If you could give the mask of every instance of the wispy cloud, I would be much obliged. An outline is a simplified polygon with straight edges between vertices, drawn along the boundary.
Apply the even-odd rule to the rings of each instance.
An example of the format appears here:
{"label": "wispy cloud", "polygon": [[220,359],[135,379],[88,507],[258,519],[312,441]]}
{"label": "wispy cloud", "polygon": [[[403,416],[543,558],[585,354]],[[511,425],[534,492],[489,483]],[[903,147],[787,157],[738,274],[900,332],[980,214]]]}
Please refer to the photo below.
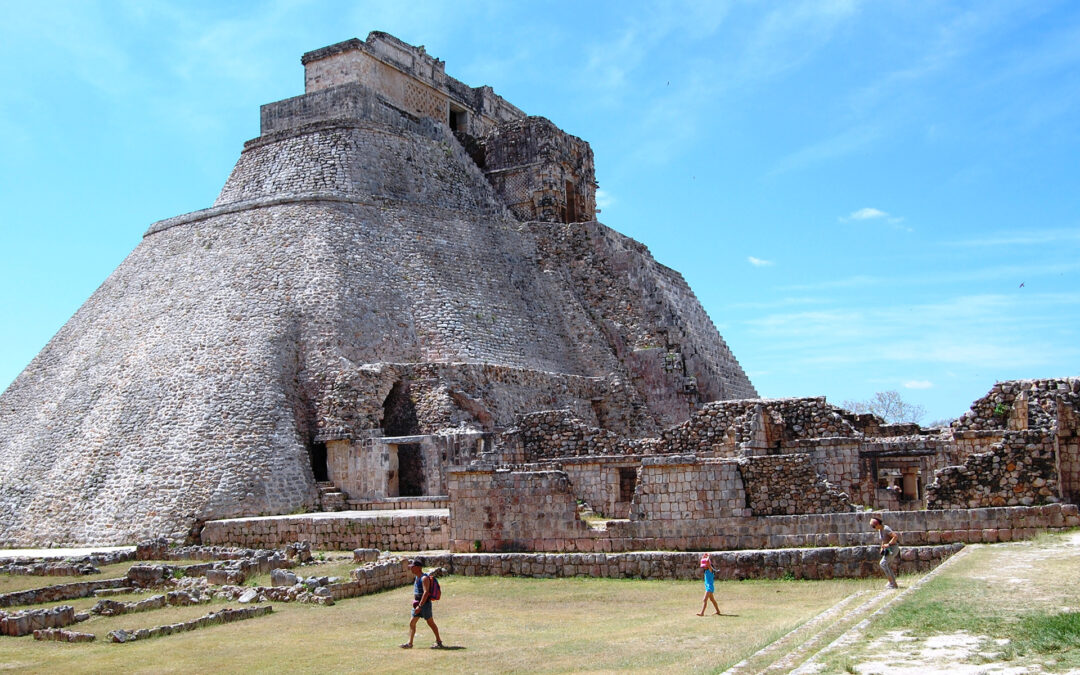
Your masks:
{"label": "wispy cloud", "polygon": [[932,388],[934,386],[933,382],[926,380],[912,380],[904,382],[903,386],[908,389],[916,389],[920,390]]}
{"label": "wispy cloud", "polygon": [[946,242],[946,245],[961,247],[981,247],[1039,245],[1072,242],[1080,242],[1080,228],[1071,229],[1029,230],[1006,233],[999,233],[980,238]]}
{"label": "wispy cloud", "polygon": [[888,224],[896,229],[911,232],[911,228],[902,225],[904,218],[902,217],[891,215],[889,213],[873,207],[865,207],[857,210],[845,217],[838,218],[841,222],[862,221],[880,221]]}
{"label": "wispy cloud", "polygon": [[[819,311],[776,313],[743,322],[752,336],[769,346],[762,355],[778,363],[777,368],[827,367],[862,365],[879,368],[912,366],[987,368],[1037,368],[1072,362],[1080,355],[1080,347],[1048,337],[1066,329],[1068,318],[1080,304],[1080,292],[1020,295],[991,294],[958,296],[942,302],[870,307],[842,307]],[[911,379],[903,386],[921,390],[933,386],[931,380]]]}
{"label": "wispy cloud", "polygon": [[869,207],[865,207],[851,213],[848,218],[852,220],[863,220],[888,217],[887,213],[878,209]]}
{"label": "wispy cloud", "polygon": [[606,191],[601,189],[597,189],[595,194],[596,204],[597,207],[602,209],[607,208],[615,204],[617,201],[613,195]]}
{"label": "wispy cloud", "polygon": [[845,130],[830,137],[804,147],[780,159],[768,174],[773,176],[804,169],[828,161],[860,152],[875,142],[882,134],[875,125],[860,125]]}
{"label": "wispy cloud", "polygon": [[914,274],[910,276],[879,277],[863,275],[812,283],[781,286],[778,290],[799,292],[829,290],[847,288],[866,288],[887,285],[894,287],[938,286],[942,284],[998,281],[1011,283],[1029,278],[1036,278],[1069,273],[1080,269],[1080,262],[1033,265],[1004,265],[936,274]]}
{"label": "wispy cloud", "polygon": [[761,259],[757,258],[753,256],[748,256],[748,262],[752,265],[756,267],[764,267],[773,266],[774,262],[769,260]]}

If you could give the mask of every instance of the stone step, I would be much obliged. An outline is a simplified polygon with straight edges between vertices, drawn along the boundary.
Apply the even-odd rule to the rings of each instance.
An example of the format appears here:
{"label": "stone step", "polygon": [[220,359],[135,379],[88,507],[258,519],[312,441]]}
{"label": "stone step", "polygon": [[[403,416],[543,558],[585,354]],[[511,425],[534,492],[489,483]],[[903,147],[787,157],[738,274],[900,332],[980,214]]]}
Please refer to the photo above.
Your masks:
{"label": "stone step", "polygon": [[861,616],[859,620],[834,637],[797,667],[789,672],[793,675],[810,675],[823,672],[822,658],[831,652],[841,649],[865,638],[866,631],[873,618],[887,611],[893,606],[966,556],[971,549],[965,549],[908,586],[902,585],[899,593],[891,592],[885,600]]}
{"label": "stone step", "polygon": [[880,591],[862,591],[850,595],[812,619],[725,671],[725,675],[737,675],[762,674],[777,675],[790,672],[805,662],[838,637],[886,604],[897,595],[897,591],[884,589]]}

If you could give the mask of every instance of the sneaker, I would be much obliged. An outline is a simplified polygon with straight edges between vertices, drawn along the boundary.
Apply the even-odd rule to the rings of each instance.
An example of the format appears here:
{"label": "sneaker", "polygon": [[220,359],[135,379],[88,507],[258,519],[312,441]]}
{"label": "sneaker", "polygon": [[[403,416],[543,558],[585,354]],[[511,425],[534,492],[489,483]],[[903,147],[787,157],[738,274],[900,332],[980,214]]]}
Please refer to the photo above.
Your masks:
{"label": "sneaker", "polygon": [[887,584],[886,589],[898,589],[898,585],[894,583],[891,583]]}

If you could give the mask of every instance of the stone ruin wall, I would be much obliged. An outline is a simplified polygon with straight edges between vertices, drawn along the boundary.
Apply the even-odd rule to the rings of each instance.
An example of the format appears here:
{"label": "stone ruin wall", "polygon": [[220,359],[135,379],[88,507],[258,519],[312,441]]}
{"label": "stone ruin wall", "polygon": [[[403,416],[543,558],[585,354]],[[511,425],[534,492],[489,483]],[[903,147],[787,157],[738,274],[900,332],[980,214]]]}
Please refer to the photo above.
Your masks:
{"label": "stone ruin wall", "polygon": [[475,542],[480,542],[481,550],[563,550],[564,543],[584,536],[589,527],[578,518],[576,500],[565,471],[521,471],[464,469],[450,472],[448,478],[448,490],[451,502],[452,537],[457,541],[457,551],[475,551]]}
{"label": "stone ruin wall", "polygon": [[575,497],[585,502],[600,516],[610,518],[629,518],[634,491],[637,485],[639,468],[641,464],[641,456],[616,457],[589,457],[578,459],[566,459],[552,463],[551,467],[565,471],[571,483]]}
{"label": "stone ruin wall", "polygon": [[970,410],[951,424],[954,434],[969,431],[1023,430],[1030,428],[1049,428],[1054,425],[1057,414],[1057,401],[1063,398],[1073,402],[1073,408],[1080,391],[1080,377],[1046,379],[1016,380],[995,383],[988,394],[973,403]]}
{"label": "stone ruin wall", "polygon": [[596,186],[593,153],[588,143],[559,129],[547,119],[540,117],[529,117],[496,126],[489,133],[478,140],[474,158],[507,207],[518,220],[569,223],[594,221],[596,214],[595,194]]}
{"label": "stone ruin wall", "polygon": [[738,462],[731,460],[703,460],[691,455],[676,455],[671,456],[643,458],[638,483],[630,509],[630,521],[663,522],[671,536],[691,536],[699,532],[708,531],[709,524],[718,519],[752,514],[747,507],[746,491]]}
{"label": "stone ruin wall", "polygon": [[993,446],[989,452],[972,455],[960,466],[950,466],[938,471],[934,482],[927,486],[927,509],[955,508],[973,508],[997,506],[1036,505],[1058,502],[1058,478],[1055,443],[1052,433],[1046,429],[1020,432],[1005,432],[1004,440]]}
{"label": "stone ruin wall", "polygon": [[847,496],[830,483],[820,478],[810,457],[806,453],[745,458],[737,461],[746,493],[746,501],[753,515],[762,516],[825,513],[851,511],[852,507]]}
{"label": "stone ruin wall", "polygon": [[[721,550],[826,546],[873,545],[877,534],[868,528],[869,513],[841,512],[776,516],[755,516],[745,505],[745,492],[738,460],[694,460],[681,457],[644,458],[629,520],[608,520],[602,528],[592,529],[577,517],[576,488],[563,471],[517,472],[480,468],[450,470],[449,479],[451,514],[449,521],[449,548],[457,552],[487,552],[514,551],[609,552],[640,550]],[[904,546],[931,545],[954,542],[987,543],[1028,538],[1048,529],[1080,526],[1077,505],[1048,504],[1044,506],[885,512],[874,513],[903,535]],[[510,517],[499,516],[502,509],[513,509]],[[668,482],[685,484],[673,489],[664,488]]]}

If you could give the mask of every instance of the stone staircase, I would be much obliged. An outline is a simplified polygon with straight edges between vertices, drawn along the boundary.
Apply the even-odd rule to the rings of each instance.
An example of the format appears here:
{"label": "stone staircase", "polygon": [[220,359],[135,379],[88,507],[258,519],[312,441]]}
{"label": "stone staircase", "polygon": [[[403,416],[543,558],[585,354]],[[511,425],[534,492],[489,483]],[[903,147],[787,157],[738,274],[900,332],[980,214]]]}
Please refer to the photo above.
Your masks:
{"label": "stone staircase", "polygon": [[802,625],[725,671],[724,675],[780,674],[807,675],[822,672],[824,668],[821,660],[831,652],[861,638],[871,619],[904,598],[964,555],[966,550],[954,556],[914,583],[899,590],[860,591],[849,596]]}
{"label": "stone staircase", "polygon": [[316,482],[316,484],[319,494],[320,507],[322,511],[341,511],[348,510],[347,495],[336,487],[333,482]]}

